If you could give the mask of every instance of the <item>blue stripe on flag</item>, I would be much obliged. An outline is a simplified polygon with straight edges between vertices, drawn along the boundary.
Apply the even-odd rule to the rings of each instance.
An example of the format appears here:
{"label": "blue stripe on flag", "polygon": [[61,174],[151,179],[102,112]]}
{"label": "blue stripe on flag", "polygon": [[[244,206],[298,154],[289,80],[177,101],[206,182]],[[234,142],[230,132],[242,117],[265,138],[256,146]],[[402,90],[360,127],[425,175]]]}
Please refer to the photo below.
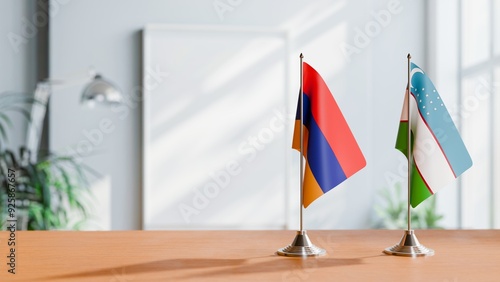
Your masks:
{"label": "blue stripe on flag", "polygon": [[418,66],[412,63],[411,91],[417,102],[418,108],[421,115],[436,138],[450,164],[456,177],[472,166],[472,161],[455,125],[440,96],[432,82]]}
{"label": "blue stripe on flag", "polygon": [[304,92],[304,124],[309,130],[307,154],[306,159],[314,176],[324,194],[342,182],[347,179],[347,178],[335,154],[311,113],[311,106],[309,96]]}

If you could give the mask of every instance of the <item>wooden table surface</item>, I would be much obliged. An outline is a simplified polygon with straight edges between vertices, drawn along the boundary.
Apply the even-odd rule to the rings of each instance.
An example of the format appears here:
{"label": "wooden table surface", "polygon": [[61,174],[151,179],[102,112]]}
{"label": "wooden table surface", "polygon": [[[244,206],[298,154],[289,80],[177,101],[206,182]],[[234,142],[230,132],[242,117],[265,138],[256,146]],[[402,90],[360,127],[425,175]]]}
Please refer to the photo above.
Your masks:
{"label": "wooden table surface", "polygon": [[328,255],[317,258],[293,258],[277,256],[274,251],[292,242],[296,231],[120,231],[104,232],[34,231],[16,232],[16,275],[7,272],[8,232],[0,232],[0,281],[106,281],[111,282],[138,281],[361,281],[428,281],[451,282],[476,281],[500,281],[500,230],[416,230],[420,243],[435,250],[436,254],[432,257],[411,258],[383,255],[383,249],[400,241],[403,231],[398,230],[358,230],[354,231],[307,231],[311,239],[316,245],[327,249]]}

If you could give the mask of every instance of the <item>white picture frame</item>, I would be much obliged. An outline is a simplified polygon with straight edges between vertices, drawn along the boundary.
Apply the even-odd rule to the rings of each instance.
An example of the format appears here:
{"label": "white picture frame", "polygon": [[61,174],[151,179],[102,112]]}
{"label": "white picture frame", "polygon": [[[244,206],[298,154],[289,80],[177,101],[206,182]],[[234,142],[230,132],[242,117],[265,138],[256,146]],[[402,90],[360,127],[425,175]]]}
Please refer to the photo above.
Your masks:
{"label": "white picture frame", "polygon": [[166,229],[284,229],[287,225],[288,211],[291,129],[294,117],[290,113],[290,79],[288,34],[281,30],[212,26],[148,25],[143,32],[143,80],[142,139],[143,230]]}

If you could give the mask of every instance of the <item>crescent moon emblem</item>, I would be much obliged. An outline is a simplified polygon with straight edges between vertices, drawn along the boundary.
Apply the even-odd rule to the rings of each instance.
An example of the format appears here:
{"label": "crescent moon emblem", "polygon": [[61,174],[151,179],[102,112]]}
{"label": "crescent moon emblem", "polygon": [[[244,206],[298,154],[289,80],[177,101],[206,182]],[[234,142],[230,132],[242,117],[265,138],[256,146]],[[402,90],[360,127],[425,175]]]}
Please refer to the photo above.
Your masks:
{"label": "crescent moon emblem", "polygon": [[420,73],[424,74],[424,73],[420,68],[416,67],[415,68],[411,70],[410,75],[410,88],[413,87],[411,83],[411,80],[413,79],[411,79],[415,73]]}

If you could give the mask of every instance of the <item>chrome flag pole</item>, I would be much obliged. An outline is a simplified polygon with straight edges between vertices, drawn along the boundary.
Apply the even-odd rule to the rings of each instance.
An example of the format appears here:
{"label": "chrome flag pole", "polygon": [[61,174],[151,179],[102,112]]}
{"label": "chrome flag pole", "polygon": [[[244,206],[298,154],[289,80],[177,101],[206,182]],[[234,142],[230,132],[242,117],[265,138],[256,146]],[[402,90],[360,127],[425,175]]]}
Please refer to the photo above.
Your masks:
{"label": "chrome flag pole", "polygon": [[303,156],[304,148],[303,140],[304,134],[303,130],[304,122],[304,117],[303,110],[304,112],[303,81],[303,55],[301,52],[300,56],[300,92],[299,96],[300,104],[299,103],[300,111],[300,173],[299,171],[300,179],[300,229],[297,233],[295,238],[292,244],[278,250],[276,254],[283,256],[301,257],[314,256],[318,256],[326,254],[326,251],[312,244],[307,234],[306,230],[303,229],[303,210],[304,188],[303,182],[304,178],[303,176],[304,172],[304,154]]}
{"label": "chrome flag pole", "polygon": [[411,200],[411,182],[412,158],[411,121],[411,105],[410,101],[411,87],[411,55],[407,54],[408,66],[408,79],[406,96],[407,118],[407,148],[408,170],[408,180],[407,213],[407,228],[399,244],[386,248],[383,252],[390,255],[407,256],[411,257],[424,256],[430,256],[434,255],[434,251],[420,244],[414,232],[411,228],[411,208],[410,204]]}
{"label": "chrome flag pole", "polygon": [[304,187],[303,182],[304,178],[303,173],[304,175],[304,144],[303,140],[304,136],[304,129],[303,131],[304,123],[304,116],[303,109],[304,111],[303,82],[303,55],[301,52],[300,56],[300,115],[300,125],[301,123],[300,130],[300,169],[299,167],[300,185],[299,183],[300,189],[300,232],[303,232],[303,209]]}

